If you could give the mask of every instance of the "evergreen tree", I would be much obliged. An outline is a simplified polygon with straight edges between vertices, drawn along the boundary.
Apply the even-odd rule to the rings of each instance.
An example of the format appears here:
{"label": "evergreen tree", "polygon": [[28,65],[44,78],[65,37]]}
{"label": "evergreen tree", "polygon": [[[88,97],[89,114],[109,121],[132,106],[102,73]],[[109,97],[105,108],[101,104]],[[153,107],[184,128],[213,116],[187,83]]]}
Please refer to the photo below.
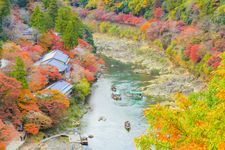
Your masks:
{"label": "evergreen tree", "polygon": [[43,3],[46,9],[47,7],[48,9],[50,2],[50,0],[41,0]]}
{"label": "evergreen tree", "polygon": [[45,29],[44,20],[44,15],[42,11],[40,9],[38,5],[34,10],[34,11],[31,16],[30,22],[31,26],[35,27],[36,28],[42,32],[43,32],[47,29]]}
{"label": "evergreen tree", "polygon": [[16,60],[16,64],[12,72],[11,71],[11,76],[15,78],[22,83],[23,88],[26,88],[24,89],[28,88],[28,83],[26,79],[26,73],[24,64],[23,60],[19,57],[17,57]]}
{"label": "evergreen tree", "polygon": [[0,41],[3,37],[2,38],[3,35],[2,30],[2,26],[3,18],[9,14],[10,12],[10,0],[0,0]]}
{"label": "evergreen tree", "polygon": [[73,48],[74,46],[78,44],[78,34],[75,30],[75,25],[74,27],[73,21],[69,21],[69,22],[66,28],[64,34],[63,32],[62,38],[66,46],[70,47],[68,48]]}
{"label": "evergreen tree", "polygon": [[51,16],[53,21],[55,22],[57,16],[58,8],[57,1],[55,0],[50,0],[48,10],[49,15]]}
{"label": "evergreen tree", "polygon": [[46,13],[43,14],[43,28],[45,32],[48,28],[49,29],[54,28],[55,25],[53,19],[50,15],[50,14],[46,12]]}
{"label": "evergreen tree", "polygon": [[62,33],[63,33],[67,26],[69,19],[70,21],[71,14],[72,12],[70,7],[61,7],[60,9],[59,7],[58,14],[56,20],[56,31]]}
{"label": "evergreen tree", "polygon": [[10,10],[10,0],[0,0],[0,20],[2,23],[2,18],[7,15],[9,14]]}
{"label": "evergreen tree", "polygon": [[83,35],[83,25],[79,18],[78,18],[77,14],[76,14],[72,11],[70,7],[63,7],[58,10],[58,15],[56,19],[56,31],[60,33],[61,33],[63,42],[64,42],[67,47],[71,48],[76,45],[78,44],[78,40],[79,36],[81,39]]}

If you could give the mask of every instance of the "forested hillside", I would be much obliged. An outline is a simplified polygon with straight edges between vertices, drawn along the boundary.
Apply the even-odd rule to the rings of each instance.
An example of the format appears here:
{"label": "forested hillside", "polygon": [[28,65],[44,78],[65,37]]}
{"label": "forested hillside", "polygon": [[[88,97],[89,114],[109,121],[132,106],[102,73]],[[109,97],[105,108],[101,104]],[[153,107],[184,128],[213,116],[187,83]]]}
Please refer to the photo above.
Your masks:
{"label": "forested hillside", "polygon": [[[66,2],[59,0],[45,0],[41,1],[29,0],[0,0],[0,93],[0,149],[4,150],[11,141],[18,137],[19,131],[26,132],[27,137],[33,141],[42,139],[47,131],[52,128],[62,130],[72,126],[84,112],[85,97],[90,93],[90,85],[95,79],[95,75],[98,70],[100,65],[104,63],[101,59],[95,56],[95,48],[90,30],[82,22],[78,16]],[[65,86],[70,90],[61,89]]]}
{"label": "forested hillside", "polygon": [[[148,41],[150,46],[155,47],[160,51],[164,51],[173,62],[187,68],[197,76],[203,77],[208,83],[208,87],[199,93],[194,93],[186,96],[181,93],[175,94],[176,103],[176,107],[157,105],[152,105],[144,111],[146,117],[149,123],[148,133],[135,139],[137,146],[144,150],[149,149],[153,145],[158,149],[180,149],[184,150],[189,149],[218,149],[223,150],[225,146],[225,137],[224,133],[225,125],[224,121],[225,117],[224,105],[225,93],[225,82],[224,78],[225,68],[225,59],[224,55],[225,45],[225,0],[181,0],[177,1],[171,0],[81,0],[76,0],[71,4],[77,7],[75,9],[81,17],[98,21],[99,25],[98,30],[109,34],[141,41],[142,40]],[[129,27],[122,28],[123,25],[129,25]],[[137,28],[141,29],[138,32]]]}

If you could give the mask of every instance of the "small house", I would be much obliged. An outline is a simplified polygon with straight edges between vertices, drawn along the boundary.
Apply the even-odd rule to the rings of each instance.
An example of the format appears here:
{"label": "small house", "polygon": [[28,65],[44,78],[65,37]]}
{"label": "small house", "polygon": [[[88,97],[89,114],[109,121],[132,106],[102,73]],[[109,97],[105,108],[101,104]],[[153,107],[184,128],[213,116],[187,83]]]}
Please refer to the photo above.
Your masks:
{"label": "small house", "polygon": [[47,89],[51,89],[60,91],[62,93],[67,96],[71,96],[70,95],[72,91],[73,86],[69,83],[63,80],[59,80],[61,81],[58,81],[54,83],[47,87]]}
{"label": "small house", "polygon": [[68,55],[59,50],[54,50],[50,52],[43,56],[43,58],[38,62],[39,66],[40,64],[44,64],[54,66],[58,69],[60,73],[64,73],[68,71],[69,66],[68,64],[70,59]]}

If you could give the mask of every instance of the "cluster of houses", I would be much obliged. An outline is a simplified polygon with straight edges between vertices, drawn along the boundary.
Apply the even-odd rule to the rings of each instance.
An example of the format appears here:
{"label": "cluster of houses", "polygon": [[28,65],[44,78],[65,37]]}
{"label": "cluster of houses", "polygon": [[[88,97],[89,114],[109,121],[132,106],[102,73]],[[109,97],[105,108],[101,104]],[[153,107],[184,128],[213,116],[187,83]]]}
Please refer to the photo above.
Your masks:
{"label": "cluster of houses", "polygon": [[[60,50],[54,50],[44,55],[39,61],[34,64],[37,65],[48,65],[53,66],[57,68],[61,74],[66,74],[70,72],[71,66],[69,65],[69,61],[70,59],[68,55],[64,53]],[[60,91],[62,93],[67,96],[71,96],[70,95],[72,91],[72,87],[74,87],[69,83],[62,79],[48,86],[46,89],[52,89]]]}

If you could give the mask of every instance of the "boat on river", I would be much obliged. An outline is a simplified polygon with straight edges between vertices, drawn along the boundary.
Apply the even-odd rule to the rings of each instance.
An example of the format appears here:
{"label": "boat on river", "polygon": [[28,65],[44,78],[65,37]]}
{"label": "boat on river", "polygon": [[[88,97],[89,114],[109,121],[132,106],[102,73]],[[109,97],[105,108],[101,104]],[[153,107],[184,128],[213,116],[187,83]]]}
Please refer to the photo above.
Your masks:
{"label": "boat on river", "polygon": [[141,100],[143,97],[143,93],[141,91],[137,90],[131,90],[128,92],[128,96],[131,97],[136,100]]}
{"label": "boat on river", "polygon": [[112,85],[111,88],[112,91],[115,92],[116,92],[117,89],[115,85]]}
{"label": "boat on river", "polygon": [[121,97],[121,93],[118,91],[112,93],[112,98],[115,100],[121,100],[122,98]]}
{"label": "boat on river", "polygon": [[124,124],[125,129],[129,132],[131,128],[131,125],[129,121],[126,121]]}

